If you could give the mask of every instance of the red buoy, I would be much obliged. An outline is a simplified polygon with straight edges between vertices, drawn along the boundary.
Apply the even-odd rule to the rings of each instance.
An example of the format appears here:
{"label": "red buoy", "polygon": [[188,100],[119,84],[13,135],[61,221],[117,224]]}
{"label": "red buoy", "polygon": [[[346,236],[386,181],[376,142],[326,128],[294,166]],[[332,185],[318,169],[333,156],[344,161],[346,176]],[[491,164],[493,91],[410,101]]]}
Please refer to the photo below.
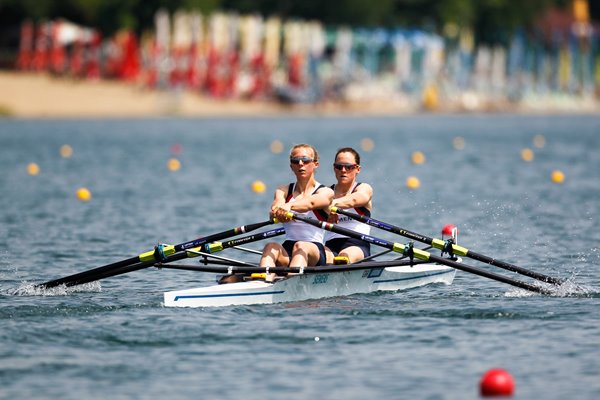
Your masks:
{"label": "red buoy", "polygon": [[182,145],[178,143],[175,143],[171,145],[171,153],[175,155],[177,155],[181,154],[182,150]]}
{"label": "red buoy", "polygon": [[442,229],[441,233],[445,236],[453,236],[453,231],[456,230],[457,232],[457,229],[455,225],[451,224],[446,224]]}
{"label": "red buoy", "polygon": [[503,396],[512,396],[514,392],[514,382],[512,377],[506,370],[497,368],[487,371],[482,377],[480,383],[480,393],[482,397]]}

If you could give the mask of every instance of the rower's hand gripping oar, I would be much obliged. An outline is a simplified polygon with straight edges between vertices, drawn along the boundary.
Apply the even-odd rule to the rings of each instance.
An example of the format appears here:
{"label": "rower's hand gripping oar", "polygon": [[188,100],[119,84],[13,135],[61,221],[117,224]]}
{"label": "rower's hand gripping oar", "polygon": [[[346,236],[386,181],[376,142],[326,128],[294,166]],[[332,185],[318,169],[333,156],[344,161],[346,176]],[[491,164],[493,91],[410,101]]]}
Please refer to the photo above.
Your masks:
{"label": "rower's hand gripping oar", "polygon": [[137,256],[93,269],[36,285],[41,288],[49,288],[61,285],[72,286],[120,274],[126,272],[120,272],[126,267],[136,267],[134,270],[140,269],[154,265],[157,262],[164,262],[168,257],[187,249],[201,246],[207,243],[220,240],[254,230],[275,223],[275,220],[270,219],[262,222],[241,226],[235,228],[211,235],[175,245],[157,245],[154,250],[142,253]]}
{"label": "rower's hand gripping oar", "polygon": [[288,213],[289,218],[307,223],[311,225],[349,237],[365,241],[372,244],[387,248],[399,253],[425,261],[431,261],[446,265],[456,269],[471,273],[527,290],[534,292],[545,294],[551,293],[549,290],[520,281],[516,280],[481,269],[438,256],[429,253],[421,249],[415,248],[411,245],[406,245],[398,243],[394,243],[368,235],[362,234],[356,232],[336,225],[328,222],[324,222],[302,217],[293,213]]}
{"label": "rower's hand gripping oar", "polygon": [[334,206],[329,209],[330,211],[337,214],[341,214],[374,227],[394,233],[398,234],[402,236],[428,244],[444,252],[470,258],[504,269],[514,272],[548,283],[559,285],[564,284],[564,280],[552,277],[522,268],[513,264],[480,254],[451,242],[418,234],[404,229],[375,219],[350,212]]}

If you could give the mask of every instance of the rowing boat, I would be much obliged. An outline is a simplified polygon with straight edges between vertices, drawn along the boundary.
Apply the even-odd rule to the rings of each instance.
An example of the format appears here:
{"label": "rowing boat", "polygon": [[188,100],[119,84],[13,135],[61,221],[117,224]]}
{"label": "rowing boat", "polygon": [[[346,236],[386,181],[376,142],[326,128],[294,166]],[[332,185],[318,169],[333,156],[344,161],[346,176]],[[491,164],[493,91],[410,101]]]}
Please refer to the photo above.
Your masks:
{"label": "rowing boat", "polygon": [[[456,244],[456,229],[452,229],[452,237],[447,240],[431,238],[371,218],[361,221],[385,230],[428,244],[424,249],[414,247],[412,241],[407,244],[393,242],[340,227],[335,224],[308,219],[290,212],[289,218],[307,223],[329,231],[385,248],[387,252],[401,253],[402,258],[385,261],[365,261],[352,265],[316,267],[262,267],[249,263],[217,256],[212,253],[231,248],[243,250],[240,246],[253,242],[274,237],[284,233],[284,228],[279,228],[223,242],[219,241],[277,222],[270,220],[241,226],[175,245],[158,244],[154,249],[129,258],[92,269],[35,285],[36,289],[48,289],[59,286],[75,286],[152,267],[168,269],[233,274],[244,277],[242,281],[192,289],[163,292],[165,307],[209,307],[235,305],[268,304],[299,301],[382,291],[399,291],[435,283],[452,284],[456,269],[536,293],[552,294],[551,288],[528,283],[463,263],[458,256],[467,257],[533,278],[546,284],[560,285],[566,281],[528,270],[492,257],[477,253]],[[259,278],[253,274],[265,274],[269,271],[278,274],[287,274],[271,283]],[[201,263],[206,266],[174,264],[178,261],[199,256],[203,257]],[[339,212],[357,219],[365,217],[333,208],[332,212]],[[443,252],[438,256],[425,251],[433,246]],[[217,267],[207,267],[208,262],[214,263]],[[257,250],[243,249],[260,255]]]}
{"label": "rowing boat", "polygon": [[237,305],[269,304],[299,301],[382,291],[396,291],[409,289],[435,283],[443,283],[449,285],[453,282],[456,270],[445,265],[428,263],[410,265],[410,261],[402,260],[396,266],[338,271],[328,268],[326,272],[305,273],[293,275],[271,282],[260,279],[182,290],[164,292],[164,307],[213,307]]}

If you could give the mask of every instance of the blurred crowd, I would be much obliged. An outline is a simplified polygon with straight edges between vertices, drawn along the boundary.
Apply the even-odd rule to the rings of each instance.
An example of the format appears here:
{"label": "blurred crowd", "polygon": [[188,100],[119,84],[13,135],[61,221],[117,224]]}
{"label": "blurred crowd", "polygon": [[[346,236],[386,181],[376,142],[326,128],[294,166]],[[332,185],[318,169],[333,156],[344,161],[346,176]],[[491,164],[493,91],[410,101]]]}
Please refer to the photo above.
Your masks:
{"label": "blurred crowd", "polygon": [[414,29],[352,29],[348,27],[326,27],[317,21],[266,19],[260,16],[218,13],[207,15],[180,11],[170,15],[163,10],[155,14],[155,30],[137,37],[132,31],[122,31],[108,38],[93,28],[80,26],[65,20],[46,21],[35,25],[29,21],[22,23],[17,69],[23,71],[44,72],[76,79],[116,79],[159,90],[188,90],[221,98],[272,99],[286,103],[316,103],[325,101],[354,102],[378,100],[435,109],[446,102],[452,102],[466,109],[480,109],[495,104],[512,103],[528,99],[543,101],[556,97],[596,99],[600,91],[600,49],[599,34],[587,20],[586,16],[556,13],[547,15],[535,32],[516,32],[503,46],[478,45],[471,31],[448,24],[441,35]]}

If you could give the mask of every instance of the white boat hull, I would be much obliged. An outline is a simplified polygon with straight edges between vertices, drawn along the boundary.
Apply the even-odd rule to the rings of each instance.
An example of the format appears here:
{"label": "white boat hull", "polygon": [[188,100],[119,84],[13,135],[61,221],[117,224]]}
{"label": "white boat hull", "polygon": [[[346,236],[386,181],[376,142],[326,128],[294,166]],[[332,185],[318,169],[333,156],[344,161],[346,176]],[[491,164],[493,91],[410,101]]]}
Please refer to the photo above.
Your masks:
{"label": "white boat hull", "polygon": [[272,283],[256,280],[183,290],[164,292],[164,306],[169,307],[212,307],[236,305],[267,304],[298,301],[381,291],[393,291],[409,289],[433,283],[452,284],[456,270],[447,266],[435,264],[420,264],[412,266],[402,266],[338,272],[331,272],[296,275]]}

